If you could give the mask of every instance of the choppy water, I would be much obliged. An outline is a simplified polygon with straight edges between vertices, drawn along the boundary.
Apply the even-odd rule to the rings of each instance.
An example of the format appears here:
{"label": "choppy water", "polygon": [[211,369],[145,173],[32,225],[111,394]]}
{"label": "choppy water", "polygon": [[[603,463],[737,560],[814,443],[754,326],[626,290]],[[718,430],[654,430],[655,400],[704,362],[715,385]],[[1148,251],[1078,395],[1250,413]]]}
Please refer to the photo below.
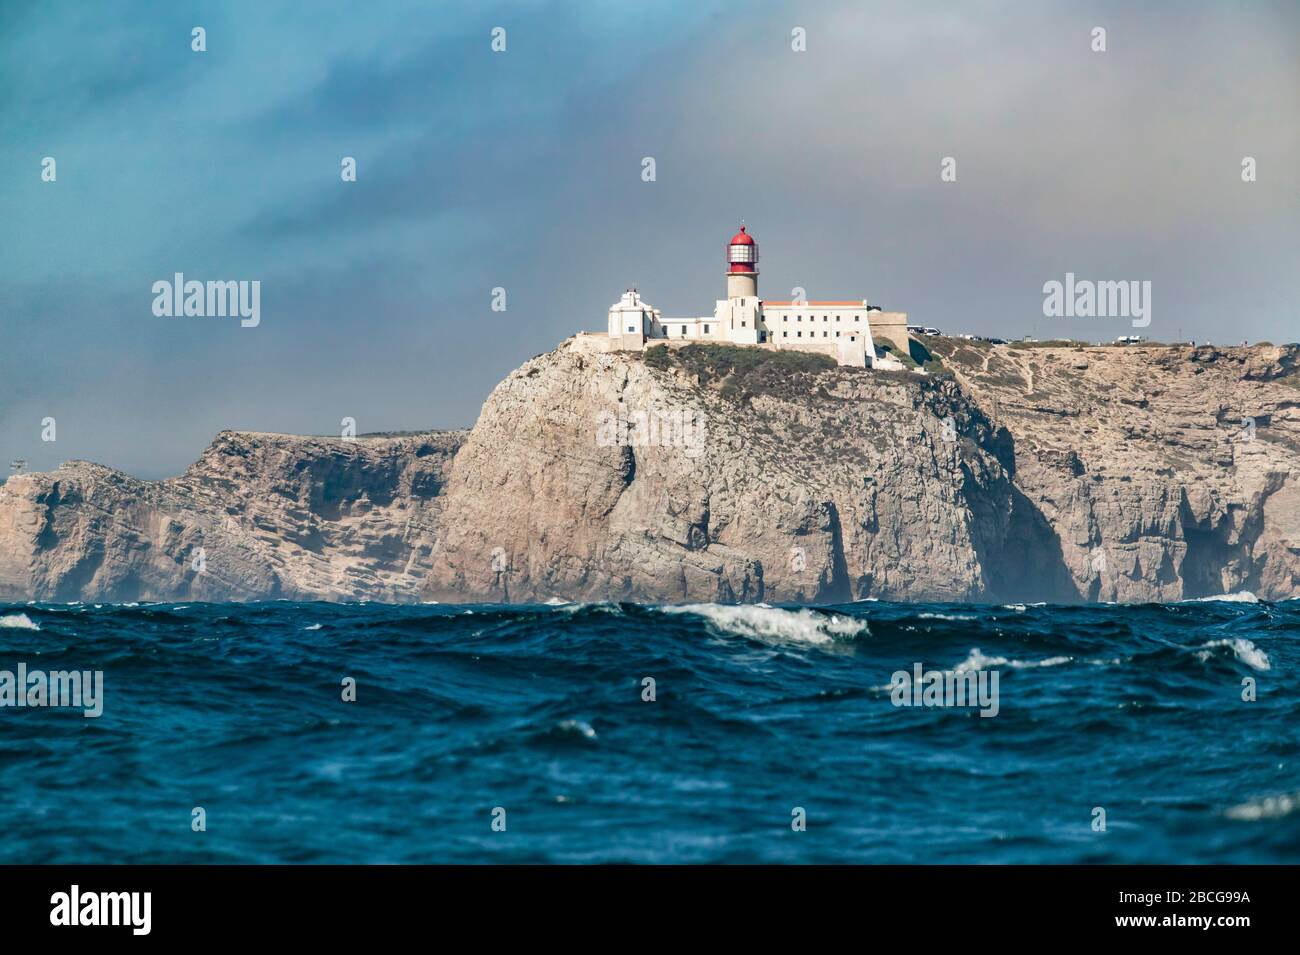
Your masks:
{"label": "choppy water", "polygon": [[[1300,601],[1272,605],[1243,599],[1162,605],[1080,607],[857,604],[826,608],[600,605],[406,607],[296,603],[106,606],[0,605],[0,669],[103,670],[105,710],[97,720],[66,709],[0,708],[0,862],[1300,862]],[[895,707],[888,688],[892,673],[919,662],[928,669],[981,668],[1000,673],[1000,712],[986,719],[970,708]],[[791,831],[792,808],[807,810],[807,831]],[[190,831],[195,806],[206,809],[207,832]],[[357,680],[357,702],[341,701],[343,678]],[[505,808],[506,832],[491,831],[493,807]],[[1257,680],[1257,701],[1241,700],[1246,677]],[[1106,810],[1106,832],[1093,832],[1094,806]],[[641,700],[646,676],[655,680],[656,700]]]}

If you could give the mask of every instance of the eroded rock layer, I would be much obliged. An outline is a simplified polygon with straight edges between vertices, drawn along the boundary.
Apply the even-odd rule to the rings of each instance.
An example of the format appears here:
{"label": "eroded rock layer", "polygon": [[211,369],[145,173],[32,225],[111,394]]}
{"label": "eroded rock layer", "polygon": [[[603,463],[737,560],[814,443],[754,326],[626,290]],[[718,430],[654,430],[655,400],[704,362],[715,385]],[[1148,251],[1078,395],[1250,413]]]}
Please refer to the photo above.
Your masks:
{"label": "eroded rock layer", "polygon": [[1248,590],[1267,600],[1300,597],[1300,348],[1009,346],[936,338],[926,343],[946,371],[928,376],[831,367],[814,356],[712,347],[595,355],[576,339],[523,365],[493,390],[473,431],[339,439],[225,432],[181,478],[148,483],[88,462],[70,462],[53,473],[16,476],[0,487],[0,598],[55,600],[248,599],[794,601],[881,599],[1166,601]]}

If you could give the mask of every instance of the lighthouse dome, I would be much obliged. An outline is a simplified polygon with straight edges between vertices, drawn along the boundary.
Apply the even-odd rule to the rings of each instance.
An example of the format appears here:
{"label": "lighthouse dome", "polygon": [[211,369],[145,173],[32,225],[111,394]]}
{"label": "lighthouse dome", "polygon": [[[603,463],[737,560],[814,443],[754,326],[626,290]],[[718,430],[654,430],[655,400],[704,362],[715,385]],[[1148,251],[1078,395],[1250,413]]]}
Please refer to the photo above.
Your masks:
{"label": "lighthouse dome", "polygon": [[746,227],[742,225],[739,232],[730,239],[726,251],[726,259],[729,273],[757,273],[758,247],[756,241],[746,232]]}

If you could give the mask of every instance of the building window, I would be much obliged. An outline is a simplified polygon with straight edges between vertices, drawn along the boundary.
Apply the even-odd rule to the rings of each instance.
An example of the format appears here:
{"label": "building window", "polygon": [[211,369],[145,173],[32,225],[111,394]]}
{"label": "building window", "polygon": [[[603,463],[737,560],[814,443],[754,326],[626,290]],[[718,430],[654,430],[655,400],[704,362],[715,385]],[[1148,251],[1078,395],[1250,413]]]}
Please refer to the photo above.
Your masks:
{"label": "building window", "polygon": [[828,332],[829,331],[825,330],[823,332],[823,337],[828,337]]}
{"label": "building window", "polygon": [[801,323],[802,317],[800,316],[796,316],[796,321],[800,321]]}
{"label": "building window", "polygon": [[854,321],[857,322],[860,320],[860,316],[856,316],[855,314],[854,319]]}
{"label": "building window", "polygon": [[828,317],[827,315],[823,315],[823,322],[828,321]]}
{"label": "building window", "polygon": [[628,332],[630,333],[634,333],[636,329],[635,328],[634,326],[629,326],[628,328]]}
{"label": "building window", "polygon": [[684,336],[687,334],[687,330],[686,326],[682,326],[681,334]]}
{"label": "building window", "polygon": [[782,335],[782,337],[788,337],[788,330],[783,330]]}
{"label": "building window", "polygon": [[841,317],[840,315],[836,315],[836,319],[837,323],[841,321]]}
{"label": "building window", "polygon": [[703,327],[703,333],[708,334],[710,330],[710,326],[706,323]]}
{"label": "building window", "polygon": [[836,337],[840,337],[841,332],[838,330],[836,332]]}
{"label": "building window", "polygon": [[800,330],[801,331],[797,331],[797,337],[802,337],[802,331]]}
{"label": "building window", "polygon": [[747,327],[747,322],[743,320],[742,319],[741,323],[741,327]]}

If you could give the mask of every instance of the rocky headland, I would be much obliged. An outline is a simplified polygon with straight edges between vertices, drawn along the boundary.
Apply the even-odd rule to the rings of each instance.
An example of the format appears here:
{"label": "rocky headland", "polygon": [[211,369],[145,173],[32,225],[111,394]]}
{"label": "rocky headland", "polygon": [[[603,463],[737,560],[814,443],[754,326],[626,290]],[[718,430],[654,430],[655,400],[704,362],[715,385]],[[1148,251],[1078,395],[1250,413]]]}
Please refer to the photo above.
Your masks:
{"label": "rocky headland", "polygon": [[90,462],[70,461],[53,472],[16,475],[0,486],[0,599],[57,601],[270,599],[494,601],[599,600],[844,601],[857,599],[1011,601],[1168,601],[1249,590],[1265,600],[1300,596],[1300,347],[1010,345],[934,337],[918,346],[928,374],[840,368],[819,356],[712,345],[600,355],[578,338],[522,365],[493,390],[473,430],[338,439],[224,431],[182,476],[150,483]]}

